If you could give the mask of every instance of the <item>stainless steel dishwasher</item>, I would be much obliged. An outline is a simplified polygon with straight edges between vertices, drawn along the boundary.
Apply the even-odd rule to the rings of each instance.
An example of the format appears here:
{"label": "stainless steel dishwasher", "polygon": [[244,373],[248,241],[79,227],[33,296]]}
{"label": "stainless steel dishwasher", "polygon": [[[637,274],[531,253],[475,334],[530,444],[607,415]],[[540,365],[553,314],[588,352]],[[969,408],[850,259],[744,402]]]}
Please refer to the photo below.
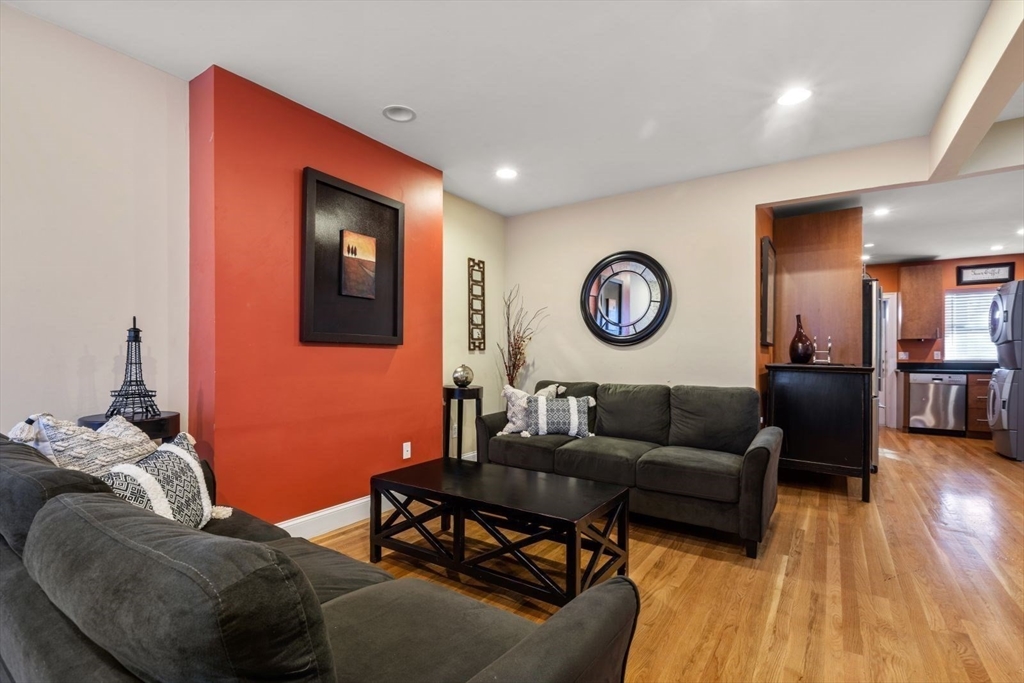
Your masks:
{"label": "stainless steel dishwasher", "polygon": [[960,374],[911,373],[909,377],[909,428],[916,429],[965,433],[966,428],[967,376]]}

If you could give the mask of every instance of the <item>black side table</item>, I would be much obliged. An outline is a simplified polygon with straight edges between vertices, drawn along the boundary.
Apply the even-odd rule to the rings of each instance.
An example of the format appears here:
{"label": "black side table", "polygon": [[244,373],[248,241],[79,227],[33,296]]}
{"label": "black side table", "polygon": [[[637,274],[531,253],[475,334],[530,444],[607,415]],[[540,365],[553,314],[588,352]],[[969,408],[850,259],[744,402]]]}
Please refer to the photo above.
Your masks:
{"label": "black side table", "polygon": [[[152,439],[171,439],[180,433],[180,416],[179,412],[161,411],[159,416],[149,418],[131,419],[125,418]],[[96,430],[109,420],[104,414],[98,414],[78,418],[78,425]]]}
{"label": "black side table", "polygon": [[451,430],[451,405],[453,401],[457,401],[457,459],[462,460],[463,428],[463,400],[476,400],[476,416],[480,417],[482,413],[482,386],[474,385],[466,387],[460,387],[452,385],[443,385],[443,395],[445,403],[444,414],[443,456],[449,458]]}

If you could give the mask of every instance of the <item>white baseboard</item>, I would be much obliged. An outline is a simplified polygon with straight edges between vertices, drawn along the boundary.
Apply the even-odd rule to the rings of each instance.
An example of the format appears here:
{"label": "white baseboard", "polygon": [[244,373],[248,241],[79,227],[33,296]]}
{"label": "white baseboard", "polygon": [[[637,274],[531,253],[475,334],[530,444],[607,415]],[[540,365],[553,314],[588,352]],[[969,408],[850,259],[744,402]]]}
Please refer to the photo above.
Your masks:
{"label": "white baseboard", "polygon": [[[287,531],[292,537],[311,538],[368,519],[370,515],[370,496],[360,498],[281,522],[277,525]],[[477,456],[476,450],[462,455],[464,460],[477,461]],[[383,500],[382,510],[389,510],[393,507]]]}
{"label": "white baseboard", "polygon": [[[370,496],[364,497],[310,513],[282,522],[277,525],[286,530],[292,537],[311,538],[368,519],[370,515]],[[383,501],[382,510],[393,509],[389,502]]]}

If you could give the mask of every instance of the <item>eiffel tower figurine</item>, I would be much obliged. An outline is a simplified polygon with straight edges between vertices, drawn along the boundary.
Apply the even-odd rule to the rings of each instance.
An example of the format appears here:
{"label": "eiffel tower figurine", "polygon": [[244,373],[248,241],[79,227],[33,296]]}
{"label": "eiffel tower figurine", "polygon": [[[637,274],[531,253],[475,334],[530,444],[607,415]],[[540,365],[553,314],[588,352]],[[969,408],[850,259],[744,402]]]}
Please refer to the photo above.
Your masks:
{"label": "eiffel tower figurine", "polygon": [[110,392],[114,400],[105,414],[107,419],[119,414],[129,420],[157,417],[161,414],[153,399],[157,392],[147,388],[143,380],[140,348],[141,342],[141,331],[136,325],[136,319],[133,315],[133,326],[128,330],[126,367],[123,384],[119,390]]}

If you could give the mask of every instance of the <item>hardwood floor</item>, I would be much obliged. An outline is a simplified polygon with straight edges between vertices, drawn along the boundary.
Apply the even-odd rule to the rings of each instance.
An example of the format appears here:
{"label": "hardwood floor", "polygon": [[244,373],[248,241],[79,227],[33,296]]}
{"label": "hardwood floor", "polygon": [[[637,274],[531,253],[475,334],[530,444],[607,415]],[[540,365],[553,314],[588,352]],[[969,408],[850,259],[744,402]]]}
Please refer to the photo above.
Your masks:
{"label": "hardwood floor", "polygon": [[[1024,681],[1024,464],[996,456],[989,441],[913,435],[883,429],[879,474],[874,478],[871,504],[861,503],[859,480],[783,472],[777,508],[759,560],[746,559],[738,542],[721,535],[646,520],[630,524],[630,575],[640,588],[642,608],[627,670],[627,681]],[[414,576],[442,584],[539,622],[556,609],[385,551],[380,566],[396,576]],[[363,521],[314,540],[358,559],[368,560],[368,523]]]}

